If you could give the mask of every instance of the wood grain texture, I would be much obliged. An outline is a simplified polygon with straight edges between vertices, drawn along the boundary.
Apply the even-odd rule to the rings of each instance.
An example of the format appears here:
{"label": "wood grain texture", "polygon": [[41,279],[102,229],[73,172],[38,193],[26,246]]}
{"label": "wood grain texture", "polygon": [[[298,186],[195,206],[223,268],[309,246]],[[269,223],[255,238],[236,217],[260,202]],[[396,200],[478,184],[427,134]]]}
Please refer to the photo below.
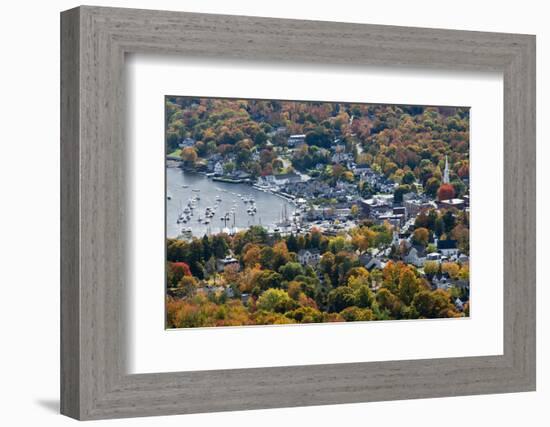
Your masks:
{"label": "wood grain texture", "polygon": [[79,77],[79,10],[67,11],[61,22],[61,77],[62,99],[60,115],[61,119],[60,135],[61,139],[60,162],[63,167],[61,179],[61,266],[61,353],[61,376],[60,380],[61,392],[61,412],[76,418],[80,412],[80,384],[79,380],[80,364],[79,327],[80,323],[79,252],[79,165]]}
{"label": "wood grain texture", "polygon": [[[535,390],[535,41],[534,36],[353,24],[109,8],[82,7],[62,13],[62,269],[62,413],[78,419],[95,419],[282,407]],[[168,54],[236,60],[290,61],[294,64],[357,67],[368,65],[383,65],[460,70],[502,71],[504,75],[504,188],[504,354],[500,356],[209,371],[128,375],[126,369],[125,291],[129,275],[126,254],[128,239],[125,227],[127,167],[126,163],[124,55],[130,53]]]}

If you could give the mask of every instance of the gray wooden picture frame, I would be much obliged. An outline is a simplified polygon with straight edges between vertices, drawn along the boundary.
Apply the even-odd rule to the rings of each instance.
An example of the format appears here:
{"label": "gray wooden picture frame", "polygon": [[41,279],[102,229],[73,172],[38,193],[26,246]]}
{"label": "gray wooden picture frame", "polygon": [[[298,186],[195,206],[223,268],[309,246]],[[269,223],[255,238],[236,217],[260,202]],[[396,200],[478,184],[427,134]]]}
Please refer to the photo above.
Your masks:
{"label": "gray wooden picture frame", "polygon": [[[80,420],[300,406],[535,390],[535,36],[508,34],[292,20],[83,6],[61,13],[61,413]],[[126,176],[124,60],[127,53],[160,53],[197,57],[248,59],[322,64],[407,66],[457,70],[486,70],[503,72],[504,80],[504,354],[497,356],[436,359],[128,375],[125,369],[126,328],[125,321],[126,238],[124,225]]]}

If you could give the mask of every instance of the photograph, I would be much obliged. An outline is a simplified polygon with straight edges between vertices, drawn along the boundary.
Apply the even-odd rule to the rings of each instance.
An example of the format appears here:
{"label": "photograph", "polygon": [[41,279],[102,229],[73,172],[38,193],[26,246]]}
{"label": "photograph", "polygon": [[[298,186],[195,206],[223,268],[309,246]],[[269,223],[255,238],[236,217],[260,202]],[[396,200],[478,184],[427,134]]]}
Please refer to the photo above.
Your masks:
{"label": "photograph", "polygon": [[433,106],[165,96],[166,197],[166,329],[181,328],[469,317],[469,128],[470,108],[461,106]]}

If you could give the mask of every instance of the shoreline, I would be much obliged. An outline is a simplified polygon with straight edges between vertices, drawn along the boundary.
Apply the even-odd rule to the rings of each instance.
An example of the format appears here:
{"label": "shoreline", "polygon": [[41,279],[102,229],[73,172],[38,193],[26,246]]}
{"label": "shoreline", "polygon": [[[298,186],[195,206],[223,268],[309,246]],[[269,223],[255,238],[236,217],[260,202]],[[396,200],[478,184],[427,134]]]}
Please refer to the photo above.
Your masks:
{"label": "shoreline", "polygon": [[[207,172],[188,169],[182,167],[181,164],[182,163],[181,159],[173,158],[173,156],[167,156],[166,159],[167,160],[166,167],[173,168],[180,168],[185,172],[199,175],[203,175],[215,182],[221,182],[229,184],[247,184],[259,191],[271,194],[284,200],[296,206],[296,201],[294,196],[273,189],[260,186],[248,178],[244,179],[236,179],[220,176],[215,176],[211,175]],[[167,163],[172,161],[172,164]]]}

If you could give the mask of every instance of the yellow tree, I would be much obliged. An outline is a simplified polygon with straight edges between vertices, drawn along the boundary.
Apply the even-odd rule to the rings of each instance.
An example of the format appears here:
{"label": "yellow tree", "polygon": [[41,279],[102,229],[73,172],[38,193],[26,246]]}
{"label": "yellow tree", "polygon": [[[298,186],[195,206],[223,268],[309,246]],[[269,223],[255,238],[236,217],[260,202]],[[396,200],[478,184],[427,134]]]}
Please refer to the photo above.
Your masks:
{"label": "yellow tree", "polygon": [[430,233],[429,230],[423,227],[419,227],[414,230],[412,239],[414,243],[420,245],[425,246],[428,244],[429,238]]}
{"label": "yellow tree", "polygon": [[246,267],[252,267],[260,263],[261,255],[261,251],[259,246],[255,244],[247,244],[244,253],[243,258],[243,262]]}
{"label": "yellow tree", "polygon": [[240,275],[238,265],[232,264],[224,267],[223,275],[223,279],[224,277],[226,283],[231,284],[237,284],[239,281]]}
{"label": "yellow tree", "polygon": [[448,274],[452,279],[457,279],[459,276],[460,271],[460,267],[457,263],[451,262],[446,262],[441,265],[441,268],[443,272]]}
{"label": "yellow tree", "polygon": [[191,147],[187,147],[182,150],[181,155],[182,160],[185,166],[190,166],[188,167],[194,166],[198,158],[195,148]]}
{"label": "yellow tree", "polygon": [[401,271],[404,266],[405,265],[401,262],[396,263],[390,260],[385,266],[382,271],[383,279],[382,283],[383,287],[388,288],[392,293],[396,293],[398,289],[399,284],[399,280]]}
{"label": "yellow tree", "polygon": [[281,266],[289,262],[290,260],[290,255],[285,241],[282,240],[274,244],[273,249],[273,264],[275,271]]}
{"label": "yellow tree", "polygon": [[406,266],[402,270],[400,274],[399,283],[399,297],[406,305],[410,305],[415,295],[419,288],[419,282],[415,274],[410,267]]}
{"label": "yellow tree", "polygon": [[239,280],[237,283],[240,291],[243,293],[250,293],[257,284],[258,277],[262,274],[262,269],[257,265],[251,268],[247,268],[244,272],[240,273]]}
{"label": "yellow tree", "polygon": [[348,272],[348,276],[347,283],[349,287],[355,289],[363,285],[368,285],[369,273],[367,269],[363,267],[354,267]]}
{"label": "yellow tree", "polygon": [[352,237],[352,245],[362,253],[366,252],[369,248],[373,246],[376,240],[377,233],[368,227],[357,227],[351,231]]}
{"label": "yellow tree", "polygon": [[424,271],[426,275],[431,276],[435,275],[439,270],[439,263],[436,261],[426,261],[424,265]]}

